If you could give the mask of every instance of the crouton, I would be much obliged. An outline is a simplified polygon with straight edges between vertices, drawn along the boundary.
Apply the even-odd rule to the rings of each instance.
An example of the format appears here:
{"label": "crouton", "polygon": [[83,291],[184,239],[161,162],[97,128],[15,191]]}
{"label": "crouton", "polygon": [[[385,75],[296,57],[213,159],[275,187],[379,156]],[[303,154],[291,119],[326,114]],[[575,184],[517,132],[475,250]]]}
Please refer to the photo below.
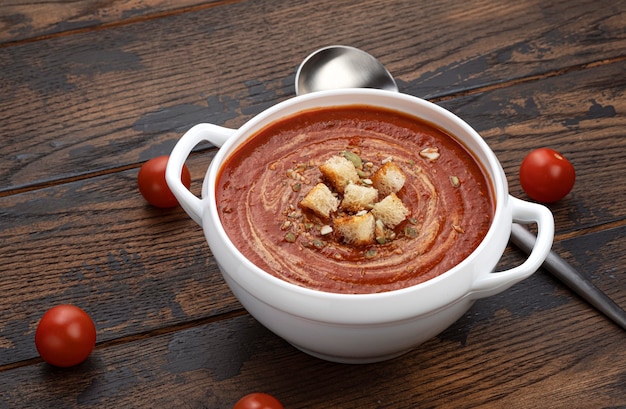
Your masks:
{"label": "crouton", "polygon": [[406,177],[399,166],[392,161],[385,162],[372,176],[371,180],[374,187],[378,190],[380,195],[384,197],[392,193],[396,193],[403,187],[406,180]]}
{"label": "crouton", "polygon": [[375,237],[375,217],[369,212],[362,215],[344,216],[334,219],[334,227],[337,232],[346,243],[357,246],[360,246],[374,243]]}
{"label": "crouton", "polygon": [[378,191],[374,188],[350,183],[345,187],[343,199],[341,202],[340,207],[346,211],[355,212],[362,210],[370,210],[378,198]]}
{"label": "crouton", "polygon": [[319,168],[324,177],[339,193],[343,193],[345,188],[350,182],[355,183],[359,180],[359,176],[357,170],[351,161],[342,156],[335,155],[331,157],[323,164]]}
{"label": "crouton", "polygon": [[311,210],[318,215],[325,218],[329,218],[331,213],[337,211],[340,201],[324,183],[317,183],[311,190],[300,202],[300,206],[307,208]]}
{"label": "crouton", "polygon": [[405,206],[401,200],[395,193],[391,193],[382,200],[375,204],[371,212],[375,218],[382,221],[388,228],[392,229],[406,219],[410,212]]}

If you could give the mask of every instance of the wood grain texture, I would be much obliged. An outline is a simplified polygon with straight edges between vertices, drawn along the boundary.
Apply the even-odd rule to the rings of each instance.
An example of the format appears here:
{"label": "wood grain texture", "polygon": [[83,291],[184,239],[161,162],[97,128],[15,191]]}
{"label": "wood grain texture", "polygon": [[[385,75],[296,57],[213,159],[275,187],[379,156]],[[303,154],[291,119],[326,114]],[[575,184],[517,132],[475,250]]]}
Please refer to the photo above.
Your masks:
{"label": "wood grain texture", "polygon": [[[322,46],[339,43],[360,47],[379,57],[395,76],[402,92],[428,98],[459,115],[481,133],[503,164],[512,195],[525,199],[516,172],[526,152],[545,145],[561,151],[577,168],[577,182],[570,196],[552,205],[557,231],[554,249],[617,302],[626,308],[626,195],[621,182],[626,169],[626,30],[626,1],[557,0],[552,2],[483,0],[424,2],[370,0],[268,2],[251,0],[170,2],[157,0],[38,2],[16,0],[0,4],[0,295],[0,408],[48,407],[229,408],[245,393],[262,391],[274,394],[289,408],[626,408],[626,346],[624,332],[542,270],[505,292],[479,301],[449,329],[398,359],[371,365],[339,365],[308,357],[265,329],[243,310],[222,279],[200,228],[180,208],[162,212],[147,205],[136,189],[137,168],[148,158],[169,153],[181,134],[195,123],[208,122],[235,128],[273,104],[293,96],[294,71],[305,55]],[[98,347],[85,363],[63,371],[42,363],[33,342],[37,322],[47,307],[68,302],[85,308],[93,316],[98,331]],[[216,148],[200,145],[188,161],[196,195]],[[509,247],[496,270],[501,271],[522,263],[524,255]]]}
{"label": "wood grain texture", "polygon": [[138,20],[154,18],[179,13],[195,7],[209,8],[219,1],[179,0],[175,2],[164,0],[118,0],[56,1],[6,0],[0,4],[0,43],[25,41],[40,37],[59,35],[65,35],[69,32],[83,31],[109,25],[129,24]]}
{"label": "wood grain texture", "polygon": [[[535,312],[532,317],[510,317],[504,307],[497,311],[498,316],[476,324],[464,345],[455,340],[436,338],[400,358],[373,365],[341,365],[318,360],[299,352],[246,316],[98,350],[83,365],[62,372],[43,363],[0,373],[0,379],[8,388],[5,396],[12,402],[20,402],[26,406],[105,407],[110,406],[212,408],[229,408],[245,393],[262,390],[277,396],[287,408],[434,408],[450,406],[461,408],[488,407],[532,407],[571,408],[574,401],[577,408],[618,407],[626,405],[626,398],[619,391],[626,381],[626,371],[615,368],[615,363],[626,360],[626,350],[620,330],[610,325],[594,325],[594,334],[586,330],[596,317],[581,313],[579,306],[570,303],[560,307],[556,313],[581,316],[577,319],[564,322],[553,312]],[[605,370],[597,372],[601,364]]]}
{"label": "wood grain texture", "polygon": [[[131,170],[1,199],[0,256],[1,262],[0,292],[12,296],[0,298],[0,365],[37,356],[32,340],[35,324],[46,309],[61,303],[75,303],[90,313],[96,321],[99,341],[145,332],[171,324],[191,321],[240,309],[221,277],[200,229],[180,208],[165,211],[151,207],[140,195],[136,186],[137,170]],[[188,162],[193,175],[203,174],[210,161],[210,155],[199,155]],[[20,299],[19,305],[14,305],[15,297]]]}
{"label": "wood grain texture", "polygon": [[[450,6],[441,2],[419,8],[415,3],[372,0],[365,2],[341,2],[330,8],[303,2],[242,2],[101,30],[18,45],[4,49],[0,56],[4,75],[0,119],[3,124],[0,169],[0,193],[127,165],[148,159],[158,151],[169,151],[181,133],[199,121],[235,127],[272,104],[292,96],[295,69],[308,53],[327,44],[344,43],[362,47],[380,58],[397,77],[403,92],[426,97],[439,97],[484,87],[620,57],[626,44],[622,22],[626,14],[625,2],[607,2],[600,8],[597,2],[559,2],[549,7],[540,2],[524,3],[524,13],[509,13],[520,4],[512,1],[503,8],[500,2],[481,0]],[[371,27],[376,27],[376,35],[371,35]]]}

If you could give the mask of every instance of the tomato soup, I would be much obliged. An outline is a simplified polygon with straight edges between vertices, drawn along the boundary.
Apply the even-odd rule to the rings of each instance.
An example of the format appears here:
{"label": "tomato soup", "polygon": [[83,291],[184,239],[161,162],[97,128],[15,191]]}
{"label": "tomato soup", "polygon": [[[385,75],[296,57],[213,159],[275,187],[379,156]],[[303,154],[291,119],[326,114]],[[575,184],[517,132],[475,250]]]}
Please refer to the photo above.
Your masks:
{"label": "tomato soup", "polygon": [[[253,135],[227,159],[220,170],[216,187],[217,206],[221,221],[230,239],[245,257],[267,272],[285,281],[316,290],[341,293],[374,293],[395,290],[421,283],[445,272],[465,259],[482,241],[491,224],[495,207],[492,186],[482,167],[464,145],[440,129],[413,116],[379,108],[355,105],[346,107],[331,107],[301,112],[272,124]],[[393,172],[382,172],[391,167]]]}

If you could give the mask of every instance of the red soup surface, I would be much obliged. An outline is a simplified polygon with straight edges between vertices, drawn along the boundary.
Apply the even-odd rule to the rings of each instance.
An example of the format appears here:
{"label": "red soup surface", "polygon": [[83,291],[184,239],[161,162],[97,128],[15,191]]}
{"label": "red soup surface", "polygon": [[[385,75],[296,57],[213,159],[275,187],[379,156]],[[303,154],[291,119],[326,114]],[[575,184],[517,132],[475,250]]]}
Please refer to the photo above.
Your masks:
{"label": "red soup surface", "polygon": [[216,193],[219,216],[229,237],[242,254],[265,271],[285,281],[316,290],[340,293],[374,293],[400,289],[420,283],[442,274],[465,259],[482,241],[491,224],[495,206],[491,184],[475,158],[462,144],[435,126],[402,113],[373,107],[372,106],[331,107],[302,112],[267,126],[238,148],[224,163],[218,176]]}

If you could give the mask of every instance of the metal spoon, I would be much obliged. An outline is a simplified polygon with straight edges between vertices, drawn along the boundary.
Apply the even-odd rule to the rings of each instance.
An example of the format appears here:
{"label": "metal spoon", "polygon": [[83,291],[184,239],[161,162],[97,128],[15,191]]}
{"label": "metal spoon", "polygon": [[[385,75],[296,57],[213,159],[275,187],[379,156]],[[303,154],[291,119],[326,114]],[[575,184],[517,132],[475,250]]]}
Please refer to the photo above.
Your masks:
{"label": "metal spoon", "polygon": [[[357,48],[345,46],[330,46],[318,50],[309,55],[302,63],[296,72],[295,85],[296,94],[299,95],[322,90],[346,88],[376,88],[399,92],[395,81],[387,69],[375,58],[369,54]],[[626,331],[626,312],[584,276],[552,250],[544,262],[543,267],[572,290]],[[519,224],[514,222],[511,233],[511,242],[528,254],[532,249],[536,240],[535,235]]]}
{"label": "metal spoon", "polygon": [[372,88],[388,90],[398,92],[398,88],[393,77],[378,60],[366,52],[353,47],[339,45],[322,48],[309,55],[301,64],[296,74],[295,90],[298,95],[317,91],[344,88]]}

